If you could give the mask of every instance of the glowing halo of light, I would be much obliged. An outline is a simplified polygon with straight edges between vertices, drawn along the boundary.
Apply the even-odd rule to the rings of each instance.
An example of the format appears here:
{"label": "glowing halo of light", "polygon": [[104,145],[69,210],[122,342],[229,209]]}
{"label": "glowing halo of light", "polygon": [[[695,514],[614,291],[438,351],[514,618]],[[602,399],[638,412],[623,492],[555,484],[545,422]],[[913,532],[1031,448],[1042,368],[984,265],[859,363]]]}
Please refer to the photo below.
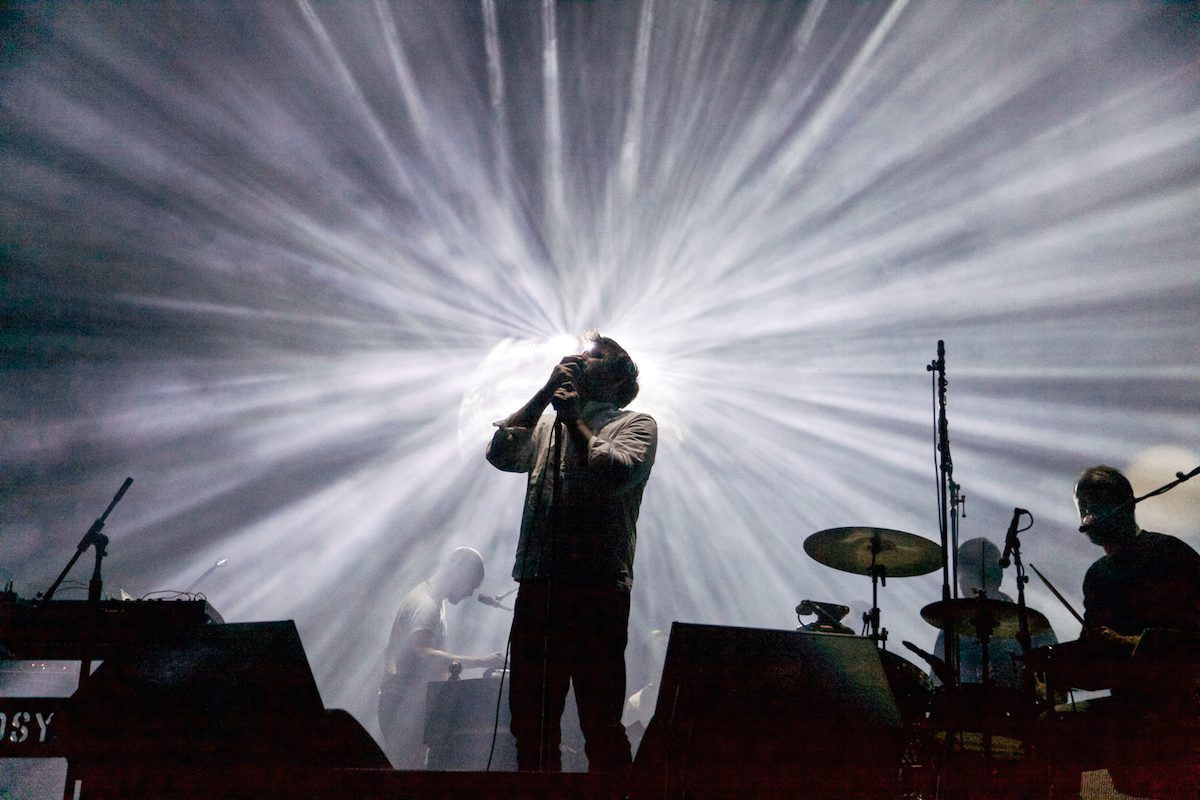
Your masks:
{"label": "glowing halo of light", "polygon": [[549,376],[550,372],[563,356],[580,351],[581,337],[563,334],[544,339],[503,340],[491,348],[472,376],[471,385],[463,395],[459,408],[458,441],[460,456],[465,460],[478,460],[494,429],[493,424],[522,407]]}
{"label": "glowing halo of light", "polygon": [[[459,406],[458,445],[460,456],[467,461],[476,461],[490,437],[495,423],[522,406],[545,381],[554,365],[565,355],[582,351],[588,345],[583,335],[560,334],[546,339],[506,339],[494,345],[472,375],[470,388],[465,391]],[[611,336],[629,351],[639,367],[639,393],[631,407],[655,417],[661,436],[668,436],[676,440],[681,439],[685,431],[676,408],[679,393],[673,391],[653,357],[625,344],[624,340]]]}

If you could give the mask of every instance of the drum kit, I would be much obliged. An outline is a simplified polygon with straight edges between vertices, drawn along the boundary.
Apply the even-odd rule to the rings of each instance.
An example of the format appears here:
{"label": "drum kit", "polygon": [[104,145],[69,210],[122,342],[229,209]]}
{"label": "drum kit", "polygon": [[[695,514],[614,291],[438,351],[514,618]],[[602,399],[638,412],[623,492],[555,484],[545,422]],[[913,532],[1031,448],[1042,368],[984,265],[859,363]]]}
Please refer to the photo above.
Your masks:
{"label": "drum kit", "polygon": [[[927,365],[936,406],[935,443],[938,484],[938,543],[904,531],[872,527],[838,527],[812,533],[804,542],[805,553],[824,566],[871,578],[871,609],[863,615],[863,632],[877,647],[884,670],[906,728],[910,745],[900,770],[934,777],[937,797],[992,797],[994,788],[1003,798],[1025,796],[1022,781],[1036,782],[1033,769],[1023,769],[1037,759],[1024,759],[1026,748],[1046,732],[1036,727],[1042,711],[1052,712],[1057,687],[1084,683],[1063,683],[1054,673],[1069,671],[1070,653],[1057,654],[1058,646],[1032,647],[1034,636],[1054,639],[1046,616],[1026,606],[1024,589],[1027,581],[1020,553],[1020,520],[1031,513],[1015,507],[998,567],[1015,566],[1017,602],[990,596],[982,574],[980,587],[969,587],[971,596],[957,597],[957,576],[950,548],[958,548],[958,521],[966,499],[954,477],[947,410],[947,378],[945,342],[937,341],[937,358]],[[941,569],[943,576],[940,599],[921,608],[922,619],[941,631],[942,654],[930,654],[906,641],[902,644],[928,662],[941,685],[937,687],[912,663],[887,651],[887,630],[881,626],[879,592],[888,579],[926,575]],[[816,612],[818,621],[800,628],[815,633],[854,635],[840,620],[849,612],[849,607],[806,600],[797,607],[798,616]],[[1128,502],[1130,506],[1164,492],[1200,473],[1200,467],[1188,474],[1176,473],[1176,481]],[[1014,772],[997,781],[994,774],[995,757],[1013,755]],[[971,644],[970,661],[978,660],[978,674],[964,681],[968,659],[960,645]],[[1002,676],[992,674],[1011,654],[1015,669]],[[1038,571],[1039,578],[1069,610],[1071,606]],[[1040,698],[1036,675],[1044,675],[1048,686]],[[964,768],[981,762],[982,770]]]}
{"label": "drum kit", "polygon": [[[919,611],[923,620],[949,637],[975,637],[981,650],[982,680],[977,684],[961,684],[957,667],[904,641],[904,645],[927,661],[941,686],[937,686],[913,663],[886,650],[888,632],[880,625],[879,591],[888,579],[926,575],[943,568],[942,546],[921,536],[897,530],[869,527],[841,527],[823,530],[809,536],[804,543],[805,552],[817,562],[834,569],[871,578],[872,606],[863,616],[863,633],[877,644],[885,674],[909,734],[928,743],[937,741],[945,747],[962,740],[961,733],[973,737],[971,746],[987,763],[995,753],[994,737],[1021,738],[1026,724],[1036,719],[1038,704],[1030,674],[1024,683],[1029,692],[994,686],[988,669],[990,643],[994,640],[1025,639],[1024,651],[1028,652],[1029,637],[1050,630],[1046,615],[1017,603],[982,596],[945,599],[927,604]],[[839,621],[850,610],[845,606],[806,601],[797,607],[797,614],[816,613],[818,620],[800,629],[817,632],[854,633]],[[924,754],[943,767],[950,760],[934,754],[938,746],[927,746]]]}

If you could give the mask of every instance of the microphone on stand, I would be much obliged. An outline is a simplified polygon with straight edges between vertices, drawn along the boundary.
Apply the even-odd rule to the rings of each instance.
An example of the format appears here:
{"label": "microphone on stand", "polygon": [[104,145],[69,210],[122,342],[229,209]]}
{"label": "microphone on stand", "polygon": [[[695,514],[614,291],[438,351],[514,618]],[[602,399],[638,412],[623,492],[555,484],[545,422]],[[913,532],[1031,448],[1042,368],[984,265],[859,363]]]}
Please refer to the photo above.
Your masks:
{"label": "microphone on stand", "polygon": [[198,584],[202,582],[220,567],[227,563],[227,558],[221,557],[189,585],[184,591],[185,594],[192,592]]}
{"label": "microphone on stand", "polygon": [[1026,510],[1021,508],[1014,508],[1013,516],[1006,534],[1006,538],[1003,553],[997,564],[1002,568],[1009,568],[1011,561],[1011,555],[1013,550],[1016,545],[1019,521],[1021,516],[1030,513]]}
{"label": "microphone on stand", "polygon": [[499,597],[480,594],[477,597],[477,601],[488,606],[505,610],[514,610],[501,603]]}

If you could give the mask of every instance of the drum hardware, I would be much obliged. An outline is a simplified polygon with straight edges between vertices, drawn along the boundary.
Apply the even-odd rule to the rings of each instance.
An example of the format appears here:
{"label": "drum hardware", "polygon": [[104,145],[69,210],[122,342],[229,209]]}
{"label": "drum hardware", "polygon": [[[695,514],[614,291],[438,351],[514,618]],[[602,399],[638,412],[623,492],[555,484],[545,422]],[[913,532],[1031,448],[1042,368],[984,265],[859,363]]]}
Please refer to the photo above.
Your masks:
{"label": "drum hardware", "polygon": [[985,770],[989,770],[993,753],[993,736],[997,734],[1020,740],[1030,710],[1036,707],[1036,695],[1032,694],[1032,672],[1026,666],[1023,689],[1012,690],[994,685],[990,671],[990,645],[992,639],[1024,639],[1021,652],[1029,654],[1028,636],[1051,629],[1044,614],[1008,601],[987,598],[980,589],[977,597],[935,602],[921,609],[921,616],[927,622],[945,632],[947,641],[953,636],[971,635],[979,641],[981,656],[981,682],[977,684],[947,683],[939,703],[931,711],[940,727],[948,733],[974,729],[980,733]]}
{"label": "drum hardware", "polygon": [[947,684],[950,676],[946,663],[943,659],[918,647],[911,642],[907,641],[902,641],[903,645],[928,663],[932,671],[944,685]]}
{"label": "drum hardware", "polygon": [[896,530],[868,527],[843,527],[823,530],[808,536],[804,543],[805,552],[819,563],[846,572],[870,576],[872,583],[872,609],[863,616],[871,631],[869,635],[879,646],[886,646],[887,629],[881,629],[878,591],[880,586],[886,586],[887,577],[908,577],[927,574],[936,570],[941,562],[941,549],[937,544],[917,535]]}
{"label": "drum hardware", "polygon": [[[840,621],[849,614],[849,607],[836,604],[805,599],[794,608],[798,619],[801,624],[799,629],[818,632],[846,634],[853,635],[854,631]],[[810,623],[804,623],[802,617],[816,614],[816,620]]]}
{"label": "drum hardware", "polygon": [[[961,598],[950,601],[938,601],[925,606],[920,612],[923,619],[935,627],[947,632],[952,631],[959,635],[971,635],[981,639],[987,638],[1016,638],[1020,630],[1020,609],[1017,603],[1002,600],[985,598]],[[1048,619],[1041,613],[1027,608],[1030,635],[1050,630]]]}

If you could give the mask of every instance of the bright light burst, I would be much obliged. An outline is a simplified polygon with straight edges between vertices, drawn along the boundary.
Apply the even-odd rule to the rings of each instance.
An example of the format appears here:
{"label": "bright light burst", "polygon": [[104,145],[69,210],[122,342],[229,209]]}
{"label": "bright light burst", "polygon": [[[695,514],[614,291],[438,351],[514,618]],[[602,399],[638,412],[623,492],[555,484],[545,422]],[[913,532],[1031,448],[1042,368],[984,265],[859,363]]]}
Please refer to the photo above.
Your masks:
{"label": "bright light burst", "polygon": [[[327,705],[346,707],[372,727],[381,653],[398,599],[454,545],[473,544],[487,555],[487,592],[507,590],[524,482],[482,462],[491,423],[524,402],[582,330],[595,327],[623,343],[644,366],[643,409],[660,416],[665,436],[642,513],[632,634],[678,620],[788,628],[798,600],[864,601],[870,582],[811,562],[802,540],[820,528],[875,524],[937,538],[929,364],[938,338],[947,340],[955,474],[968,498],[964,535],[1000,538],[1014,504],[1034,511],[1025,554],[1073,598],[1095,550],[1074,532],[1069,488],[1080,467],[1103,461],[1130,468],[1142,493],[1198,463],[1200,103],[1196,10],[1185,4],[437,2],[293,4],[35,5],[6,12],[3,82],[4,387],[3,516],[0,561],[24,596],[46,588],[126,475],[136,483],[110,519],[109,592],[184,588],[222,556],[229,561],[200,586],[229,621],[296,618]],[[939,575],[888,582],[880,605],[893,641],[933,642],[917,610],[939,597]],[[455,649],[502,650],[508,617],[470,603],[452,613]],[[1200,543],[1193,484],[1152,510],[1155,526]],[[1078,629],[1039,584],[1029,594],[1067,639]]]}

